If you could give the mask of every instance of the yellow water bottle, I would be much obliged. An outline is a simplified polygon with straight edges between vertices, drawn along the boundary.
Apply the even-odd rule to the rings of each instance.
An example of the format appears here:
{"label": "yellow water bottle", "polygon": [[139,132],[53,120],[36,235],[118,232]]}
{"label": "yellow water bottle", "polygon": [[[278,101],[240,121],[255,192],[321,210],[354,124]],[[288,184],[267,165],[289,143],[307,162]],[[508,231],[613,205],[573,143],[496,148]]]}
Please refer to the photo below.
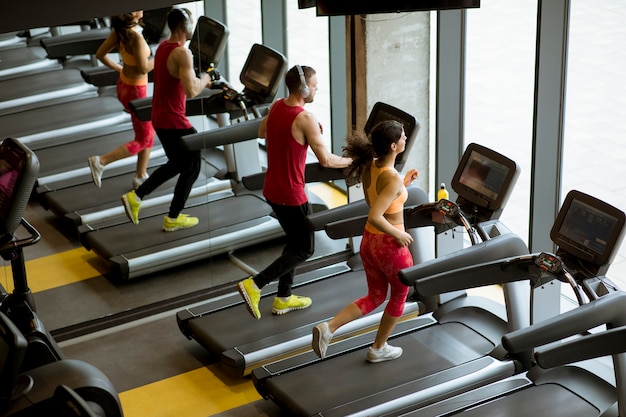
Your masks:
{"label": "yellow water bottle", "polygon": [[437,199],[438,201],[442,199],[450,200],[449,199],[449,194],[447,190],[446,189],[445,183],[441,183],[440,188],[438,191],[437,195]]}

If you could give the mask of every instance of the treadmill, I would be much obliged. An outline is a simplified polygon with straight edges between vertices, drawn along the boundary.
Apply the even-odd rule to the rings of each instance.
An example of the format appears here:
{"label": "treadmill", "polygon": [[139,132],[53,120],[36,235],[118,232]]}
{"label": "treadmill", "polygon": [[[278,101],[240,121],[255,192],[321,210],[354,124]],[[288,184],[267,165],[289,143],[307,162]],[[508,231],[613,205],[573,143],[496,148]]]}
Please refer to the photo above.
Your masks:
{"label": "treadmill", "polygon": [[[626,396],[623,371],[625,350],[623,342],[626,335],[626,325],[623,307],[626,297],[624,292],[615,288],[608,288],[608,292],[582,306],[553,318],[503,336],[503,345],[512,357],[536,347],[541,346],[533,355],[531,366],[528,371],[422,408],[416,408],[410,405],[384,416],[423,417],[448,416],[470,417],[475,416],[485,417],[547,415],[554,417],[618,417],[626,414]],[[606,330],[591,329],[606,324]],[[612,363],[602,356],[612,355]],[[569,337],[575,337],[568,341],[561,341]]]}
{"label": "treadmill", "polygon": [[67,57],[93,54],[110,33],[110,28],[98,28],[65,35],[41,38],[41,46],[24,46],[4,50],[0,50],[0,81],[9,80],[40,73],[49,73],[52,83],[55,77],[53,73],[64,68],[86,66],[82,58],[77,61]]}
{"label": "treadmill", "polygon": [[[554,241],[559,244],[558,258],[542,254],[547,261],[544,267],[550,270],[562,270],[573,279],[581,280],[584,291],[591,301],[585,305],[503,336],[502,345],[512,357],[525,357],[531,349],[535,349],[527,372],[479,388],[426,407],[419,407],[406,400],[406,406],[385,416],[479,416],[483,417],[545,415],[547,409],[550,416],[617,416],[626,414],[626,398],[624,372],[625,349],[623,344],[626,321],[623,306],[626,299],[626,294],[604,275],[623,238],[621,231],[625,215],[619,210],[577,191],[570,191],[564,203],[564,207],[551,231]],[[416,279],[415,286],[428,292],[446,290],[447,284],[440,288],[434,277]],[[501,273],[515,275],[514,265],[507,265]],[[590,278],[578,279],[581,268]],[[612,355],[612,365],[608,360],[592,359]],[[598,235],[602,238],[589,241],[583,239]],[[579,213],[587,216],[583,222]],[[570,341],[553,343],[565,339]]]}
{"label": "treadmill", "polygon": [[[310,361],[314,366],[305,363],[271,364],[252,372],[257,391],[295,416],[374,416],[401,415],[407,407],[421,410],[436,403],[521,373],[530,367],[529,351],[513,358],[500,343],[504,334],[524,328],[513,329],[502,311],[489,310],[467,298],[455,298],[443,304],[431,314],[437,323],[402,335],[393,335],[391,343],[404,349],[404,355],[397,360],[373,365],[365,361],[364,348],[339,355],[334,350],[331,359]],[[402,270],[399,277],[406,284],[413,284],[417,292],[428,296],[487,285],[502,284],[506,293],[510,284],[530,281],[534,290],[541,291],[541,287],[554,280],[571,285],[581,304],[593,298],[600,279],[608,288],[613,285],[598,277],[609,265],[623,236],[624,214],[600,200],[576,192],[568,195],[552,228],[551,237],[555,244],[562,244],[556,254],[543,252],[460,266],[452,254]],[[508,317],[529,313],[521,308],[517,311],[507,304]],[[531,316],[536,312],[531,303]],[[332,389],[325,389],[332,380]],[[583,237],[591,240],[575,240]],[[511,297],[505,297],[508,304]]]}
{"label": "treadmill", "polygon": [[[342,260],[332,268],[317,270],[315,276],[311,273],[304,274],[298,291],[324,303],[315,303],[303,314],[265,318],[252,326],[241,326],[249,317],[239,294],[235,291],[227,297],[228,308],[224,308],[225,299],[211,300],[204,305],[177,312],[177,321],[183,334],[196,341],[220,359],[224,368],[240,376],[248,375],[258,367],[298,353],[311,361],[310,333],[312,326],[328,318],[354,299],[354,294],[364,291],[363,274],[359,256],[355,255],[346,261]],[[349,238],[362,235],[368,210],[363,199],[338,208],[317,213],[308,217],[312,230],[325,230],[332,239]],[[413,235],[418,227],[435,226],[440,234],[461,223],[460,211],[449,210],[443,218],[436,204],[430,203],[424,191],[416,187],[409,187],[409,198],[405,212],[405,226]],[[526,246],[511,234],[502,232],[507,236],[485,244],[477,245],[471,252],[473,258],[495,259],[516,254]],[[365,130],[372,127],[380,120],[391,118],[403,121],[410,145],[417,134],[415,118],[388,105],[376,104]],[[360,332],[375,331],[383,306],[378,311],[340,330],[342,339]],[[414,235],[414,243],[411,247],[415,263],[427,258],[433,235],[422,236]],[[421,306],[412,299],[405,310],[407,322],[399,326],[411,328],[420,325],[429,325],[433,323],[432,318],[407,320],[417,314]],[[260,309],[269,312],[275,289],[261,297]],[[514,162],[502,157],[512,169],[507,185],[514,183],[516,166]],[[441,222],[433,223],[432,217],[435,213]],[[240,328],[239,332],[231,332],[234,327]],[[397,165],[401,165],[406,161],[402,158]],[[448,220],[454,218],[460,223]],[[452,202],[449,207],[457,207]],[[343,219],[351,219],[342,224]],[[475,144],[470,149],[477,149]],[[370,333],[365,338],[372,338]],[[259,334],[266,335],[260,339]]]}

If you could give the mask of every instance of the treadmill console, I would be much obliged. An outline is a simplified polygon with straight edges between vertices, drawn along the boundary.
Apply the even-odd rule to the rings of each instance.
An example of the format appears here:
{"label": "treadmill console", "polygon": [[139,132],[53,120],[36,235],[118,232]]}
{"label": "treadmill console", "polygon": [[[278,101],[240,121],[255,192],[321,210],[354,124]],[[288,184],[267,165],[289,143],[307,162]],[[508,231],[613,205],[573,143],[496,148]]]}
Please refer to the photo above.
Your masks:
{"label": "treadmill console", "polygon": [[563,259],[572,263],[584,264],[585,268],[595,273],[604,273],[614,258],[624,236],[624,225],[626,218],[625,213],[611,205],[579,191],[573,190],[568,193],[550,232],[551,239],[558,247],[557,255]]}
{"label": "treadmill console", "polygon": [[561,261],[554,255],[546,252],[542,252],[537,256],[533,258],[533,262],[541,269],[546,271],[552,274],[559,274],[563,270],[563,266]]}
{"label": "treadmill console", "polygon": [[440,199],[435,206],[436,210],[443,215],[449,217],[453,217],[457,215],[459,210],[457,205],[450,201],[445,199]]}
{"label": "treadmill console", "polygon": [[141,25],[143,28],[142,34],[148,44],[157,44],[166,37],[166,33],[170,33],[165,31],[167,27],[167,18],[169,13],[172,9],[172,6],[163,8],[148,10],[144,10],[143,16],[141,20]]}
{"label": "treadmill console", "polygon": [[194,57],[194,70],[199,74],[206,71],[213,66],[217,66],[223,56],[229,34],[229,30],[222,22],[201,15],[198,19],[189,47]]}
{"label": "treadmill console", "polygon": [[39,163],[34,153],[13,138],[6,138],[0,146],[0,245],[13,239],[13,234],[21,222],[23,212],[29,199],[39,171]]}
{"label": "treadmill console", "polygon": [[273,100],[284,77],[287,70],[287,60],[282,54],[273,49],[263,45],[255,44],[252,47],[240,74],[240,80],[244,87],[243,94],[255,104],[269,103]]}
{"label": "treadmill console", "polygon": [[477,216],[472,223],[498,219],[512,191],[520,172],[519,166],[512,160],[486,147],[473,143],[466,148],[451,182],[451,187],[458,195],[457,203],[466,214]]}
{"label": "treadmill console", "polygon": [[404,151],[396,157],[395,167],[398,171],[402,171],[406,163],[411,149],[416,140],[420,128],[420,124],[415,117],[397,108],[382,102],[378,102],[374,104],[363,131],[368,134],[376,124],[386,120],[394,120],[399,122],[403,125],[406,137],[406,146]]}

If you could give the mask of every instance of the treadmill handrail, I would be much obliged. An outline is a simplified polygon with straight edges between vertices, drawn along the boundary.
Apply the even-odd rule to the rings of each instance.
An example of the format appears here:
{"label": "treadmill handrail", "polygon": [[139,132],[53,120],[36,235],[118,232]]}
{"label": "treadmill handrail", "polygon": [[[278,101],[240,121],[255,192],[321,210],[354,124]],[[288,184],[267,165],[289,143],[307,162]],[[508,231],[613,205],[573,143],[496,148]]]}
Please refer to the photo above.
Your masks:
{"label": "treadmill handrail", "polygon": [[626,346],[623,344],[626,339],[626,326],[619,326],[621,327],[611,329],[594,334],[585,335],[581,337],[535,353],[535,358],[538,365],[543,368],[547,369],[585,360],[622,353],[626,351]]}
{"label": "treadmill handrail", "polygon": [[399,279],[406,285],[413,285],[421,295],[430,296],[448,292],[467,289],[482,286],[523,280],[528,278],[528,270],[521,268],[510,268],[506,278],[501,267],[505,261],[519,258],[521,253],[525,255],[529,252],[526,245],[520,237],[512,233],[507,233],[454,252],[432,259],[399,271]]}
{"label": "treadmill handrail", "polygon": [[[322,182],[327,182],[336,180],[340,180],[345,178],[344,170],[339,168],[331,168],[323,167],[319,162],[307,163],[305,169],[305,183]],[[249,175],[242,178],[242,182],[246,189],[253,191],[262,189],[264,184],[265,176],[265,172],[261,172],[255,174]],[[323,230],[323,225],[315,227],[313,230]],[[338,219],[344,217],[336,217]]]}
{"label": "treadmill handrail", "polygon": [[[309,215],[307,219],[309,226],[312,230],[317,231],[326,229],[327,234],[334,239],[355,236],[362,234],[369,208],[365,200],[361,199],[334,208]],[[408,193],[408,198],[405,204],[411,206],[422,204],[429,201],[428,197],[424,190],[416,186],[407,187]],[[340,229],[346,228],[345,232]],[[309,182],[309,176],[306,181]],[[340,224],[345,221],[344,225]]]}
{"label": "treadmill handrail", "polygon": [[101,28],[82,31],[80,32],[44,38],[40,39],[40,44],[45,50],[49,59],[64,59],[69,56],[86,55],[94,55],[99,47],[110,34],[110,28]]}
{"label": "treadmill handrail", "polygon": [[611,293],[562,314],[505,335],[502,340],[503,348],[512,353],[516,353],[582,333],[595,327],[606,324],[610,327],[618,327],[626,325],[626,315],[623,310],[626,300],[626,292],[619,292]]}
{"label": "treadmill handrail", "polygon": [[242,122],[184,136],[182,138],[183,145],[190,151],[212,148],[219,146],[250,140],[258,138],[258,129],[262,119],[254,119]]}

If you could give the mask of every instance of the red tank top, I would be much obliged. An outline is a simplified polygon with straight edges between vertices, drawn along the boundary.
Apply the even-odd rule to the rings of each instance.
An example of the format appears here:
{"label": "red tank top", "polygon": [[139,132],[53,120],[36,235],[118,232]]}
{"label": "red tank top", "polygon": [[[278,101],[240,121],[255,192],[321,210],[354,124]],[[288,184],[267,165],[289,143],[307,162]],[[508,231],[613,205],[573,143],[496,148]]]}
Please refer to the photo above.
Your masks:
{"label": "red tank top", "polygon": [[170,129],[190,129],[192,126],[186,116],[186,99],[181,80],[172,76],[167,69],[167,60],[172,51],[182,45],[178,43],[171,43],[167,40],[163,40],[160,44],[155,54],[155,62],[153,74],[154,88],[152,106],[152,123],[155,128]]}
{"label": "red tank top", "polygon": [[283,99],[279,99],[272,107],[267,120],[266,142],[268,163],[263,192],[266,199],[274,203],[290,206],[300,206],[308,201],[305,191],[305,168],[308,144],[301,145],[292,137],[291,128],[295,118],[305,109],[300,106],[292,107],[285,104]]}

